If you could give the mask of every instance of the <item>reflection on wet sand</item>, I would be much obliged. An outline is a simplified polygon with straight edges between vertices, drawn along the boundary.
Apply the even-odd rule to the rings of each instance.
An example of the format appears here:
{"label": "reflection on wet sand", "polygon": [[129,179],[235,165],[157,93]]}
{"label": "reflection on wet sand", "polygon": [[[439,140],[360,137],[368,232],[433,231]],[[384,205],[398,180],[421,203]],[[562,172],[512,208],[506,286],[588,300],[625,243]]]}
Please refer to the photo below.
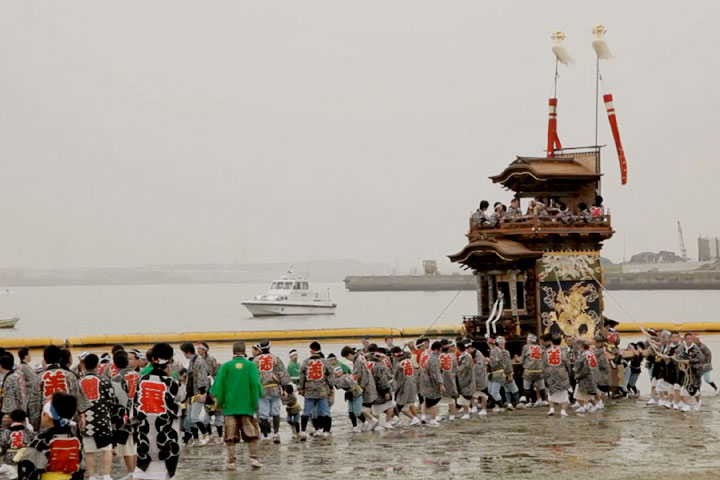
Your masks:
{"label": "reflection on wet sand", "polygon": [[[501,413],[487,418],[446,423],[439,429],[402,427],[383,433],[351,433],[346,415],[334,409],[333,436],[329,439],[310,438],[306,444],[292,439],[288,428],[281,431],[282,445],[269,444],[261,446],[261,459],[266,467],[254,472],[240,462],[235,473],[222,471],[223,447],[188,448],[182,454],[177,476],[179,480],[203,478],[261,478],[265,479],[306,478],[357,478],[403,476],[418,478],[438,477],[451,478],[472,475],[483,478],[523,479],[535,474],[554,479],[577,478],[589,474],[601,476],[605,480],[635,477],[639,474],[670,478],[719,478],[717,457],[720,453],[720,415],[718,398],[708,398],[701,413],[683,413],[662,408],[645,406],[643,401],[628,400],[608,405],[605,412],[582,415],[572,415],[568,418],[547,417],[544,409],[534,408],[523,411]],[[239,458],[248,458],[241,444]]]}

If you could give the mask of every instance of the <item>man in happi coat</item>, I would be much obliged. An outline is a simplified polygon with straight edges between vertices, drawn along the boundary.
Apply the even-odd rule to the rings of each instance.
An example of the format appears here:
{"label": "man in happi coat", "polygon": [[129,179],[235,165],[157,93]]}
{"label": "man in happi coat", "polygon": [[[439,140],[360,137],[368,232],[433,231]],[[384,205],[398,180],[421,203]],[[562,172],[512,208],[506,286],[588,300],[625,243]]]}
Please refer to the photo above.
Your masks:
{"label": "man in happi coat", "polygon": [[117,454],[123,458],[130,476],[134,472],[137,460],[137,452],[134,437],[134,426],[129,419],[130,411],[141,375],[130,366],[130,358],[131,352],[119,351],[113,355],[113,362],[118,368],[118,372],[112,379],[112,384],[116,400],[111,417],[113,428],[113,439],[117,447]]}
{"label": "man in happi coat", "polygon": [[[488,395],[487,391],[489,379],[488,374],[486,360],[485,356],[472,343],[468,350],[473,359],[473,372],[475,379],[475,392],[472,394],[475,402],[479,399],[481,404],[478,414],[482,416],[487,415],[486,407]],[[473,408],[477,409],[475,405]]]}
{"label": "man in happi coat", "polygon": [[358,351],[354,348],[346,345],[341,351],[341,356],[351,362],[353,365],[352,373],[356,379],[358,385],[362,390],[361,401],[362,409],[362,413],[358,418],[362,422],[367,424],[363,426],[362,430],[370,430],[375,427],[378,423],[371,411],[372,406],[378,395],[373,375],[368,366],[367,361],[362,351]]}
{"label": "man in happi coat", "polygon": [[396,346],[391,349],[394,364],[393,368],[394,376],[393,387],[395,395],[395,400],[398,410],[411,419],[411,426],[419,425],[421,422],[417,415],[414,405],[417,399],[417,385],[415,368],[409,354],[406,354],[401,348]]}
{"label": "man in happi coat", "polygon": [[301,418],[301,431],[300,438],[303,442],[307,437],[306,430],[311,414],[316,420],[316,424],[323,432],[323,436],[329,436],[331,426],[330,407],[328,401],[329,394],[335,394],[332,389],[334,380],[334,373],[328,361],[322,355],[320,342],[314,341],[309,345],[310,357],[304,360],[301,366],[298,388],[298,393],[305,397],[304,409]]}
{"label": "man in happi coat", "polygon": [[545,383],[548,393],[548,399],[550,406],[547,414],[551,416],[554,415],[556,406],[560,405],[561,411],[561,416],[567,416],[566,410],[569,399],[570,380],[569,376],[570,368],[570,364],[567,353],[561,346],[562,340],[560,336],[554,336],[551,341],[551,346],[547,348],[543,354],[543,361],[542,365]]}
{"label": "man in happi coat", "polygon": [[40,429],[37,435],[23,451],[18,462],[18,475],[21,480],[82,480],[85,475],[82,443],[78,437],[73,420],[77,411],[77,399],[72,395],[62,392],[56,392],[43,407],[41,412]]}
{"label": "man in happi coat", "polygon": [[369,352],[366,356],[368,368],[372,373],[375,384],[378,394],[372,406],[372,413],[379,421],[379,426],[374,429],[378,430],[388,428],[392,428],[388,422],[392,418],[394,411],[394,405],[392,399],[392,383],[393,379],[392,372],[387,367],[383,356],[376,344],[370,344],[368,348]]}
{"label": "man in happi coat", "polygon": [[702,379],[702,369],[705,362],[705,358],[699,347],[695,344],[693,334],[686,332],[683,344],[676,350],[675,359],[680,370],[679,377],[679,383],[681,386],[681,401],[680,410],[687,412],[691,410],[690,403],[690,398],[696,398],[696,403],[695,408],[698,412],[702,404],[700,391]]}
{"label": "man in happi coat", "polygon": [[574,370],[576,382],[575,399],[580,403],[581,407],[576,410],[579,414],[587,411],[591,412],[595,411],[594,402],[597,390],[598,363],[595,354],[590,347],[586,340],[578,340],[576,344],[578,353],[574,366]]}
{"label": "man in happi coat", "polygon": [[418,379],[418,385],[419,395],[423,398],[424,402],[428,426],[438,427],[440,423],[435,419],[438,415],[438,405],[446,388],[440,366],[439,357],[441,346],[439,340],[432,343],[429,351],[424,351],[420,358],[419,364],[420,372]]}
{"label": "man in happi coat", "polygon": [[455,354],[452,350],[454,343],[448,340],[443,340],[441,343],[441,352],[438,358],[443,378],[443,382],[445,389],[442,397],[448,400],[449,420],[454,420],[456,411],[456,401],[458,394],[456,379],[457,373],[457,358]]}
{"label": "man in happi coat", "polygon": [[84,422],[84,412],[90,408],[90,404],[81,391],[77,377],[71,372],[62,368],[61,364],[62,352],[59,346],[48,346],[43,353],[46,367],[38,376],[36,383],[31,386],[27,386],[28,398],[27,412],[31,424],[36,431],[40,428],[42,408],[51,400],[53,394],[60,392],[72,395],[77,399],[76,407],[77,411],[80,415],[79,426],[82,427]]}
{"label": "man in happi coat", "polygon": [[[270,352],[271,343],[266,339],[255,346],[262,352],[252,360],[258,368],[260,380],[263,388],[263,395],[259,398],[258,415],[260,428],[264,440],[272,440],[276,443],[280,443],[279,431],[280,427],[281,397],[284,390],[284,386],[290,384],[291,380],[281,359]],[[271,428],[270,419],[272,419],[272,433]]]}
{"label": "man in happi coat", "polygon": [[14,356],[9,353],[5,353],[0,356],[0,380],[1,390],[0,388],[2,406],[0,410],[3,414],[7,415],[14,410],[19,409],[25,410],[26,404],[26,391],[23,376],[14,369]]}
{"label": "man in happi coat", "polygon": [[187,378],[186,389],[188,400],[188,404],[186,417],[193,439],[190,445],[197,446],[205,446],[209,441],[209,435],[200,440],[200,434],[205,435],[207,430],[206,425],[200,418],[208,399],[208,393],[210,386],[210,377],[208,367],[204,358],[196,353],[196,349],[192,343],[186,342],[181,344],[180,348],[184,355],[189,361],[187,372]]}
{"label": "man in happi coat", "polygon": [[527,397],[530,393],[532,388],[535,388],[536,398],[535,406],[539,406],[543,405],[543,393],[545,386],[542,369],[542,348],[538,343],[537,335],[528,334],[526,343],[523,347],[520,355],[523,367],[523,388]]}
{"label": "man in happi coat", "polygon": [[178,465],[180,449],[179,427],[180,405],[185,397],[185,391],[181,384],[171,376],[171,363],[173,356],[173,349],[168,343],[159,343],[153,347],[152,360],[154,369],[140,378],[131,412],[131,420],[137,423],[136,439],[137,449],[137,466],[133,475],[133,479],[173,478]]}
{"label": "man in happi coat", "polygon": [[457,375],[458,393],[460,397],[459,402],[463,407],[464,411],[463,419],[470,419],[470,407],[472,406],[473,396],[476,390],[476,385],[474,367],[474,362],[472,356],[468,350],[472,346],[472,342],[468,339],[464,339],[458,343],[457,347],[460,354],[457,363]]}
{"label": "man in happi coat", "polygon": [[96,354],[90,354],[84,359],[83,368],[83,376],[80,380],[80,387],[91,405],[86,414],[86,421],[82,432],[83,446],[86,457],[87,470],[91,478],[95,478],[95,453],[101,452],[103,476],[103,480],[109,480],[112,466],[112,459],[113,435],[111,423],[111,413],[114,409],[115,399],[114,390],[109,376],[99,374],[97,370],[99,359]]}
{"label": "man in happi coat", "polygon": [[601,335],[595,336],[595,348],[593,349],[598,365],[597,385],[598,393],[596,397],[596,408],[600,409],[604,408],[604,403],[602,399],[602,394],[607,395],[610,390],[610,386],[611,366],[608,352],[605,345],[605,338]]}

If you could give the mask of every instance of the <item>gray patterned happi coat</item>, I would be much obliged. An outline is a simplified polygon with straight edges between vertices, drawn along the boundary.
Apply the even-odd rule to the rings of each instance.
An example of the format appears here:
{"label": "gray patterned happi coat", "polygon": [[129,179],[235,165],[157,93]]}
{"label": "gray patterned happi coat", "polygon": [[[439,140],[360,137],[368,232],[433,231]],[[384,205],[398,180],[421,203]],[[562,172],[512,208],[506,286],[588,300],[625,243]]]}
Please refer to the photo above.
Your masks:
{"label": "gray patterned happi coat", "polygon": [[398,405],[406,405],[414,403],[417,399],[417,385],[415,368],[410,358],[399,359],[394,359],[394,380],[393,385],[395,392],[395,400]]}
{"label": "gray patterned happi coat", "polygon": [[309,358],[305,359],[300,368],[300,376],[298,386],[299,393],[306,398],[318,399],[328,397],[333,385],[334,375],[333,370],[326,359],[322,358],[317,354],[312,354]]}
{"label": "gray patterned happi coat", "polygon": [[705,358],[701,350],[696,344],[692,344],[689,348],[685,344],[681,344],[675,354],[675,358],[682,366],[681,371],[682,385],[686,387],[690,394],[693,395],[700,390],[702,379],[702,369],[705,362]]}
{"label": "gray patterned happi coat", "polygon": [[579,353],[575,362],[574,368],[576,384],[580,392],[590,395],[595,395],[597,392],[597,387],[598,363],[595,355],[591,348],[582,353]]}
{"label": "gray patterned happi coat", "polygon": [[363,402],[365,404],[373,403],[377,397],[377,391],[374,379],[370,371],[365,358],[361,352],[357,352],[353,364],[353,374],[357,380],[358,385],[362,388]]}
{"label": "gray patterned happi coat", "polygon": [[540,380],[543,378],[542,366],[543,360],[543,352],[541,347],[537,344],[533,343],[534,344],[527,344],[522,347],[521,358],[523,366],[523,378],[532,382]]}
{"label": "gray patterned happi coat", "polygon": [[21,374],[26,389],[35,384],[37,380],[38,376],[35,372],[32,366],[26,363],[21,362],[16,371]]}
{"label": "gray patterned happi coat", "polygon": [[456,354],[449,352],[444,352],[439,355],[439,362],[443,377],[443,382],[446,390],[443,394],[443,397],[448,398],[454,398],[458,397],[457,382],[456,383],[457,365]]}
{"label": "gray patterned happi coat", "polygon": [[263,397],[278,397],[282,395],[283,387],[291,383],[291,380],[281,359],[271,353],[264,353],[255,357],[253,361],[258,368],[260,380],[263,387]]}
{"label": "gray patterned happi coat", "polygon": [[602,347],[594,349],[594,353],[597,360],[598,370],[597,381],[597,385],[602,386],[610,386],[610,377],[611,371],[610,364],[606,350],[604,346]]}
{"label": "gray patterned happi coat", "polygon": [[569,378],[570,364],[567,353],[559,346],[553,345],[546,349],[543,355],[543,368],[545,383],[549,393],[552,394],[563,391],[567,391],[570,387],[570,376]]}
{"label": "gray patterned happi coat", "polygon": [[483,354],[477,349],[474,354],[474,365],[473,370],[475,379],[476,387],[476,391],[482,391],[486,389],[488,385],[488,374],[487,369],[486,360]]}
{"label": "gray patterned happi coat", "polygon": [[700,343],[698,346],[700,350],[704,357],[704,363],[702,369],[702,373],[712,371],[712,353],[709,347],[705,343]]}
{"label": "gray patterned happi coat", "polygon": [[420,368],[418,386],[419,394],[423,397],[433,399],[437,399],[441,398],[441,394],[440,385],[443,385],[443,376],[441,372],[439,361],[438,354],[427,351],[421,355],[419,364]]}
{"label": "gray patterned happi coat", "polygon": [[349,374],[344,374],[339,377],[335,377],[334,382],[334,389],[341,389],[351,393],[354,398],[358,397],[362,395],[362,388],[358,384],[353,375]]}
{"label": "gray patterned happi coat", "polygon": [[2,407],[0,410],[3,414],[8,414],[16,409],[20,409],[25,410],[26,406],[26,398],[24,381],[21,375],[16,372],[7,372],[2,379]]}
{"label": "gray patterned happi coat", "polygon": [[13,423],[7,428],[2,429],[0,436],[0,448],[4,453],[4,464],[15,465],[14,458],[18,451],[29,444],[35,438],[35,432],[29,430],[22,423]]}
{"label": "gray patterned happi coat", "polygon": [[63,392],[75,396],[78,402],[78,412],[81,413],[90,408],[90,404],[80,389],[77,376],[73,373],[67,370],[63,369],[58,365],[54,364],[47,367],[44,371],[40,373],[36,382],[33,386],[27,388],[28,394],[28,402],[27,411],[30,422],[37,432],[40,426],[41,412],[45,403],[51,399],[54,393],[59,392]]}
{"label": "gray patterned happi coat", "polygon": [[489,379],[493,382],[500,382],[504,383],[506,375],[503,354],[503,350],[494,344],[490,349],[489,360]]}
{"label": "gray patterned happi coat", "polygon": [[503,361],[503,365],[506,381],[511,380],[509,381],[513,381],[513,374],[514,373],[513,366],[511,358],[510,353],[507,349],[501,349],[502,353]]}
{"label": "gray patterned happi coat", "polygon": [[200,356],[196,354],[190,360],[188,367],[187,394],[190,397],[206,393],[209,389],[210,386],[208,366],[205,360]]}
{"label": "gray patterned happi coat", "polygon": [[208,373],[210,377],[215,378],[219,370],[220,366],[216,358],[210,354],[206,354],[204,359],[207,365]]}
{"label": "gray patterned happi coat", "polygon": [[[368,354],[367,364],[370,371],[372,372],[378,396],[373,403],[380,405],[388,401],[385,397],[386,394],[392,394],[392,374],[383,360],[371,354]],[[367,400],[363,399],[363,403],[369,403]]]}
{"label": "gray patterned happi coat", "polygon": [[474,372],[474,364],[472,356],[469,352],[465,351],[460,356],[458,360],[457,373],[458,393],[466,397],[472,396],[476,390],[476,384]]}

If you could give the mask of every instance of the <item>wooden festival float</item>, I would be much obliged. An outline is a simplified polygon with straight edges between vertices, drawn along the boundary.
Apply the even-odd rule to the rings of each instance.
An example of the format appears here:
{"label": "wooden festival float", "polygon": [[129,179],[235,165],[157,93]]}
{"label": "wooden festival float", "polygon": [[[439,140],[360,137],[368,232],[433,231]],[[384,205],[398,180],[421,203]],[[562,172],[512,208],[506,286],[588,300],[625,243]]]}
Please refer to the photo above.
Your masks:
{"label": "wooden festival float", "polygon": [[[463,317],[466,335],[483,344],[489,337],[504,336],[511,354],[518,354],[529,332],[538,335],[549,332],[576,338],[592,339],[598,333],[604,334],[613,323],[603,316],[603,279],[600,255],[603,242],[613,236],[610,212],[595,203],[601,192],[601,174],[600,147],[597,141],[597,111],[595,146],[581,148],[562,148],[557,132],[557,98],[551,98],[546,155],[542,157],[518,157],[501,172],[489,179],[514,193],[514,198],[539,202],[538,207],[520,215],[502,217],[496,222],[481,224],[471,217],[467,243],[461,251],[448,257],[474,273],[477,284],[477,314]],[[610,95],[604,95],[606,106],[620,161],[622,182],[626,183],[626,166]],[[599,93],[599,60],[611,57],[602,37],[605,31],[599,24],[593,31],[595,38],[593,46],[597,54],[597,80]],[[556,86],[558,63],[569,64],[572,60],[562,44],[565,34],[559,31],[553,34],[556,63],[555,78]],[[588,209],[581,213],[581,204],[587,205]],[[492,203],[487,213],[492,213]]]}

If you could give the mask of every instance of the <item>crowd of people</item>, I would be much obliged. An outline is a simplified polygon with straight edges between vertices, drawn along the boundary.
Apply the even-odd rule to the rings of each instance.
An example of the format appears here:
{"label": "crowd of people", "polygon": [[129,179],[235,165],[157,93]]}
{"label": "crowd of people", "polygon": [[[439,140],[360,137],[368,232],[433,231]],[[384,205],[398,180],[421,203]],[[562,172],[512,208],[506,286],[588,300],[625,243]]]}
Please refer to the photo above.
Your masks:
{"label": "crowd of people", "polygon": [[603,220],[605,213],[602,196],[597,195],[592,205],[588,206],[585,202],[578,203],[576,212],[571,211],[563,201],[550,199],[548,206],[539,199],[531,199],[524,215],[522,211],[519,198],[513,198],[509,207],[498,201],[494,203],[492,211],[489,211],[490,205],[487,200],[481,200],[478,209],[472,214],[472,222],[474,226],[479,227],[494,228],[505,222],[523,222],[530,218],[556,219],[564,223],[579,222],[589,223]]}
{"label": "crowd of people", "polygon": [[[360,347],[344,346],[339,355],[324,355],[320,343],[310,342],[308,356],[300,363],[298,350],[290,351],[288,364],[272,352],[271,341],[258,342],[247,352],[243,341],[232,345],[233,359],[220,365],[205,342],[179,345],[187,364],[177,360],[172,345],[159,343],[145,353],[116,344],[108,354],[80,353],[74,366],[71,351],[53,345],[44,349],[42,366],[32,367],[29,349],[19,349],[17,366],[13,355],[0,349],[0,374],[2,378],[0,447],[4,460],[0,474],[19,479],[81,479],[87,473],[91,479],[111,480],[113,456],[123,457],[123,479],[165,479],[174,477],[182,449],[202,447],[211,442],[227,446],[226,469],[237,469],[237,443],[247,444],[251,468],[260,468],[259,443],[279,443],[283,415],[293,437],[304,443],[310,436],[328,438],[335,420],[330,412],[339,391],[347,406],[347,415],[353,432],[377,432],[405,426],[438,428],[445,422],[461,421],[503,411],[547,406],[547,415],[568,416],[572,406],[579,415],[601,410],[611,400],[640,395],[636,383],[645,362],[652,384],[649,404],[687,412],[701,409],[701,381],[718,390],[711,377],[711,350],[694,334],[649,330],[644,341],[631,343],[622,351],[615,331],[589,342],[545,334],[539,338],[532,334],[515,356],[510,353],[502,336],[488,339],[487,346],[462,337],[432,341],[425,337],[398,347],[390,336],[380,346],[365,338]],[[478,347],[489,347],[484,355]]]}

